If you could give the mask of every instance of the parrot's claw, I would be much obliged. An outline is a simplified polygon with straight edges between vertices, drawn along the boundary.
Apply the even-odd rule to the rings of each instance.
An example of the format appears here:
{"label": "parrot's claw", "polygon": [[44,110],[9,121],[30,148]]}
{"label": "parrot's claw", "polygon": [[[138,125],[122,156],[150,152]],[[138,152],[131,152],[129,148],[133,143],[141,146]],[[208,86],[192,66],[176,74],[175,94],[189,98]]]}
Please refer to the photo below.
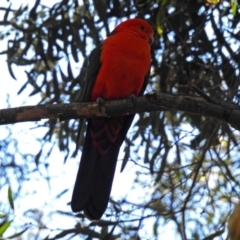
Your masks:
{"label": "parrot's claw", "polygon": [[136,95],[132,94],[131,94],[127,97],[130,99],[134,106],[135,109],[136,106]]}
{"label": "parrot's claw", "polygon": [[136,98],[136,95],[132,94],[130,94],[128,98],[133,102],[135,102]]}
{"label": "parrot's claw", "polygon": [[96,102],[97,102],[99,109],[99,110],[101,114],[101,109],[104,103],[104,99],[99,97],[100,98],[97,98]]}

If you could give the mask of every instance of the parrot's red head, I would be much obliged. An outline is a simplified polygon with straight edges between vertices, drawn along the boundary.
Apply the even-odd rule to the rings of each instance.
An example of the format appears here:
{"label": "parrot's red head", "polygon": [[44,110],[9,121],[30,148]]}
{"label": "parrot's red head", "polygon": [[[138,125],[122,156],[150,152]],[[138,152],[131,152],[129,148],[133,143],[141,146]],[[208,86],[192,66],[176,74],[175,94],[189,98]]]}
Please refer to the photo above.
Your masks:
{"label": "parrot's red head", "polygon": [[139,36],[140,36],[150,42],[148,43],[153,43],[154,39],[154,33],[153,29],[150,25],[149,23],[144,20],[140,19],[130,19],[123,22],[116,27],[113,33],[113,34],[119,32],[124,32],[128,31],[129,32],[134,33]]}

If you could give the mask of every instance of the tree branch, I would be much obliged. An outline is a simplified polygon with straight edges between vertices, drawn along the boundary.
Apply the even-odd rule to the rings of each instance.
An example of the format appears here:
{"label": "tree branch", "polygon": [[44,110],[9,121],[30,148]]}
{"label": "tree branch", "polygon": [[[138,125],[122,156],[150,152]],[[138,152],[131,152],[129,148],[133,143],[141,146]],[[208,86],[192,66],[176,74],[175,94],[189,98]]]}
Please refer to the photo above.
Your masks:
{"label": "tree branch", "polygon": [[200,97],[171,95],[162,93],[154,93],[152,94],[148,94],[144,96],[136,98],[135,100],[128,99],[109,101],[104,102],[100,107],[97,102],[85,103],[57,104],[51,105],[28,106],[8,109],[0,110],[0,125],[30,121],[38,121],[42,119],[58,119],[63,120],[83,118],[104,117],[127,115],[136,113],[157,111],[174,110],[183,111],[195,114],[197,114],[213,118],[231,124],[236,129],[240,130],[240,110],[237,106],[228,104],[216,104],[210,103]]}

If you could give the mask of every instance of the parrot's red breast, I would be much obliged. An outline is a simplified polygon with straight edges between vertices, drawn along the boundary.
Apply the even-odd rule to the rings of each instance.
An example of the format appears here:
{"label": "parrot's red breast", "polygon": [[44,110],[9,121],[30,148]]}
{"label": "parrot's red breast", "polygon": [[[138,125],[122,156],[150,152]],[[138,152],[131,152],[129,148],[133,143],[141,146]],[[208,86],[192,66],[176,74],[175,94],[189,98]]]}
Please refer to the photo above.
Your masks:
{"label": "parrot's red breast", "polygon": [[[153,40],[153,29],[146,21],[139,19],[132,19],[124,22],[117,26],[107,39],[104,40],[92,53],[89,60],[82,101],[95,101],[99,98],[107,100],[126,98],[132,94],[136,96],[143,94],[146,86],[151,61],[150,48],[150,44]],[[74,212],[84,210],[85,214],[91,219],[99,219],[105,211],[108,202],[115,170],[119,150],[123,141],[132,122],[134,115],[118,117],[90,119],[88,121],[86,136],[79,169],[73,193],[71,205]]]}
{"label": "parrot's red breast", "polygon": [[133,19],[123,23],[116,28],[113,34],[103,41],[102,46],[102,50],[100,58],[102,65],[99,71],[91,93],[91,100],[95,101],[99,97],[109,100],[114,99],[125,98],[132,94],[138,96],[143,86],[147,74],[149,70],[151,59],[149,41],[153,41],[153,31],[147,22],[139,19]]}

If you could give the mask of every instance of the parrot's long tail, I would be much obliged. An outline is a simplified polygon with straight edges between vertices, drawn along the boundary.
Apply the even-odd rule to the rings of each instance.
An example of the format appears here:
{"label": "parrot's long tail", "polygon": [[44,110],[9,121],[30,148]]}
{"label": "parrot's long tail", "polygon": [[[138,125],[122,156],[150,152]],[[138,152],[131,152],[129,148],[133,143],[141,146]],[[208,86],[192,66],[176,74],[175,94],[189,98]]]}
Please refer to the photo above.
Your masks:
{"label": "parrot's long tail", "polygon": [[73,192],[71,204],[72,209],[75,213],[83,210],[85,214],[89,219],[94,220],[100,219],[107,207],[110,195],[113,180],[118,156],[119,150],[130,126],[134,116],[127,116],[127,117],[96,119],[88,120],[87,131],[80,164]]}

